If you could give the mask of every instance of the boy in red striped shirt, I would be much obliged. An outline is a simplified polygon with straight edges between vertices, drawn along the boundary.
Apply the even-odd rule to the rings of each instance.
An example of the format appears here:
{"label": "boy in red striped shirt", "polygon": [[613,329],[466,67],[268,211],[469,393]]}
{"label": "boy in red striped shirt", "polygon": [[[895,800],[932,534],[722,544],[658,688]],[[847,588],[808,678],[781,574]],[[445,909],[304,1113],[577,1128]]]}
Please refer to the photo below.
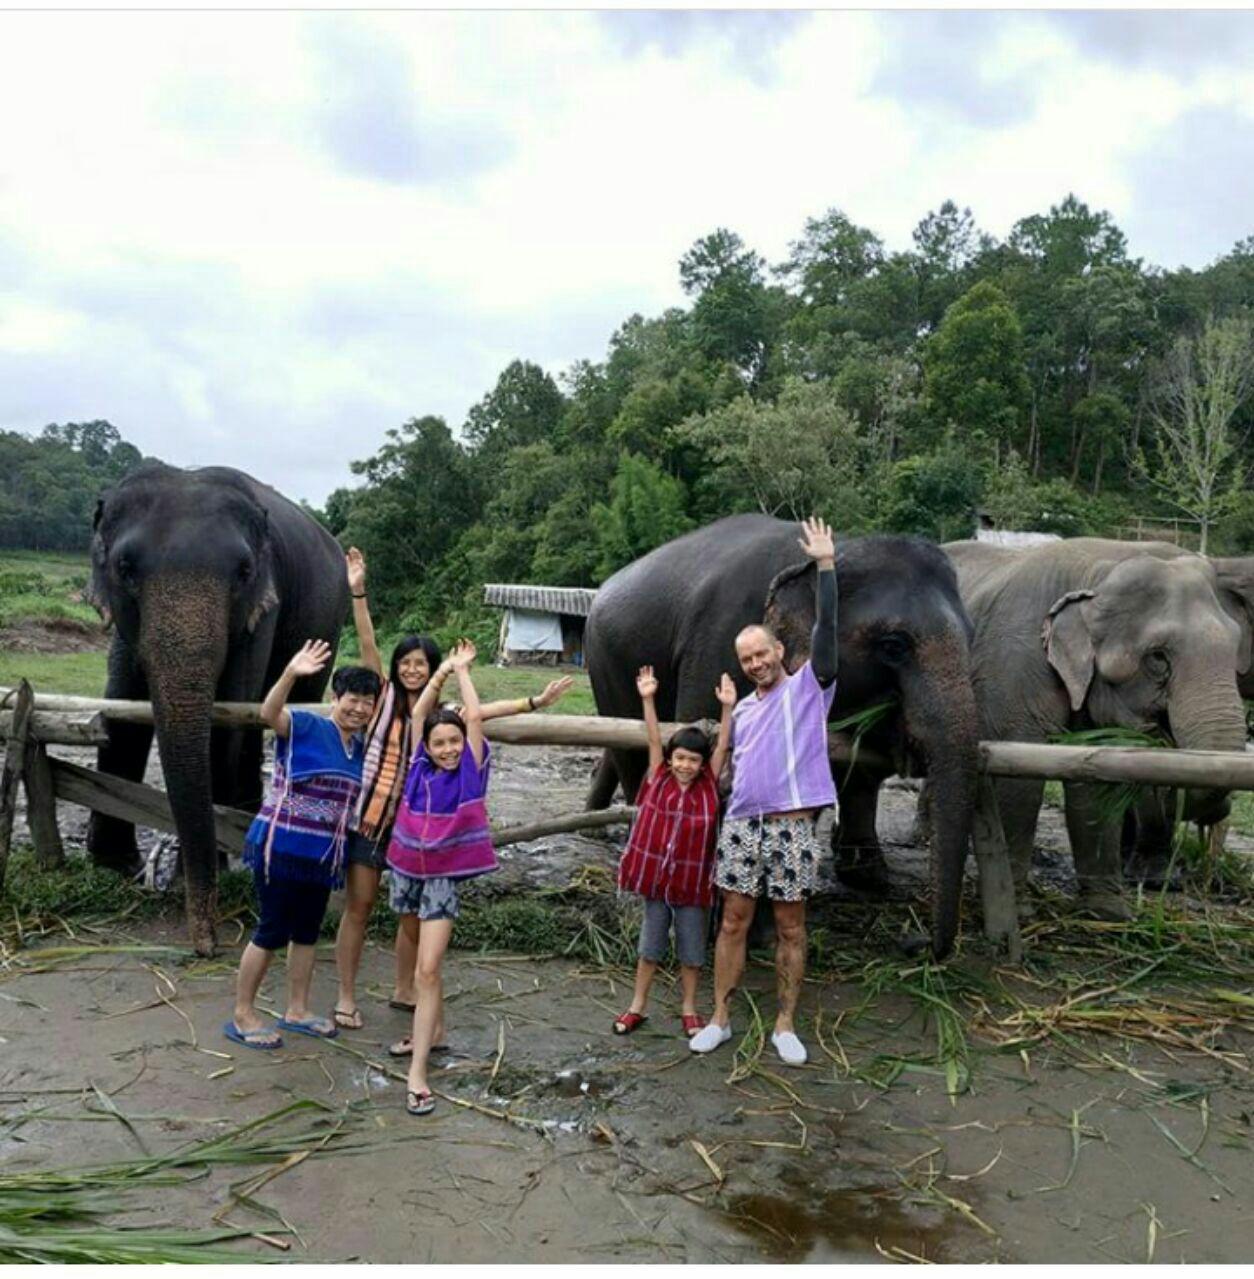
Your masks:
{"label": "boy in red striped shirt", "polygon": [[635,989],[630,1009],[614,1022],[614,1033],[629,1034],[647,1020],[644,1011],[654,976],[666,952],[673,923],[681,974],[683,1030],[690,1038],[704,1025],[696,1010],[696,995],[706,947],[707,913],[714,900],[713,877],[719,814],[718,780],[729,750],[732,710],[737,700],[735,685],[725,672],[715,693],[723,709],[714,750],[707,735],[694,725],[677,730],[664,749],[654,700],[658,685],[651,665],[638,672],[637,687],[642,699],[649,744],[649,770],[636,798],[637,814],[620,864],[618,887],[644,897],[645,907],[639,942]]}

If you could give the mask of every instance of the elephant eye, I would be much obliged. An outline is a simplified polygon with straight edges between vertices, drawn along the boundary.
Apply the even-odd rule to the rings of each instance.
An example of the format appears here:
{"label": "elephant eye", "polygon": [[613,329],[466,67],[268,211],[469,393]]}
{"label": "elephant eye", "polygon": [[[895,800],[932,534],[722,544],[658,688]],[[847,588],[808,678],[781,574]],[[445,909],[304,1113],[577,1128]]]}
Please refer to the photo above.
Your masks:
{"label": "elephant eye", "polygon": [[1151,677],[1157,680],[1164,680],[1170,673],[1171,666],[1169,656],[1165,649],[1157,648],[1148,652],[1143,659],[1143,664],[1146,671]]}
{"label": "elephant eye", "polygon": [[909,655],[911,646],[909,638],[904,634],[896,632],[891,632],[880,636],[875,643],[879,656],[884,660],[890,663],[899,663],[905,661]]}
{"label": "elephant eye", "polygon": [[128,585],[134,585],[137,575],[136,561],[128,554],[123,553],[116,558],[114,566],[118,578]]}

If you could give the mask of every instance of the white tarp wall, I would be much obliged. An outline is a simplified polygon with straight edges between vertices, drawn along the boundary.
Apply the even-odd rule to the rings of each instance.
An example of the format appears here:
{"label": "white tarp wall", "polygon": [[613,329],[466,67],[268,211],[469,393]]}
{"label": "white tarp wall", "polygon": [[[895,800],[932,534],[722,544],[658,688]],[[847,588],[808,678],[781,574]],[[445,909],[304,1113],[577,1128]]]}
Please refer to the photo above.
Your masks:
{"label": "white tarp wall", "polygon": [[505,644],[506,649],[519,652],[560,652],[564,649],[560,615],[515,608],[509,608],[508,613],[508,629]]}
{"label": "white tarp wall", "polygon": [[980,542],[1013,549],[1025,548],[1062,540],[1059,535],[1050,533],[1028,532],[979,528],[976,533],[976,540]]}

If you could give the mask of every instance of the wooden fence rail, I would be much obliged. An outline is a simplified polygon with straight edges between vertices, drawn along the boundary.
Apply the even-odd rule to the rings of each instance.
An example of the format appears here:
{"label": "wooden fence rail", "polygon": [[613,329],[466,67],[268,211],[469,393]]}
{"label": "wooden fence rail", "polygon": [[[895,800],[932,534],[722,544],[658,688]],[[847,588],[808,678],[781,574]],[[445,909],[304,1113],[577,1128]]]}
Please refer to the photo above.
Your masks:
{"label": "wooden fence rail", "polygon": [[[25,779],[32,840],[40,865],[56,865],[64,858],[54,810],[58,798],[125,820],[167,832],[177,829],[165,791],[97,772],[47,755],[47,745],[96,745],[106,740],[106,721],[153,723],[152,703],[32,693],[24,681],[17,689],[0,688],[0,738],[7,740],[5,767],[0,779],[0,887],[5,874],[17,778]],[[1004,835],[990,779],[999,776],[1254,791],[1254,753],[1210,752],[1123,747],[1070,747],[1028,742],[980,742],[979,765],[981,776],[973,842],[979,868],[986,934],[1005,942],[1016,959],[1019,945],[1013,889]],[[527,714],[488,722],[484,733],[492,740],[511,744],[633,749],[648,746],[644,726],[640,720],[593,716]],[[493,832],[504,843],[631,820],[632,808],[576,814]],[[229,852],[240,851],[251,815],[216,806],[216,835],[219,846]],[[224,728],[261,728],[258,703],[218,703],[213,709],[211,723]],[[890,762],[857,746],[847,735],[829,734],[832,757],[836,762],[859,760],[892,773]],[[300,708],[326,714],[326,704]],[[664,724],[664,736],[679,725]]]}

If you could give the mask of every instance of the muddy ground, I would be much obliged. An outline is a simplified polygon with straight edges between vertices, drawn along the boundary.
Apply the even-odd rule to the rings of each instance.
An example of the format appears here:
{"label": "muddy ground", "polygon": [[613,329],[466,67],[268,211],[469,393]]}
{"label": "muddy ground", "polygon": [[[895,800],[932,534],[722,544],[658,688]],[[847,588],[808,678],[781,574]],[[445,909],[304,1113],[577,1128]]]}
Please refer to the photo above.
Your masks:
{"label": "muddy ground", "polygon": [[[852,959],[806,985],[800,1027],[813,1055],[807,1068],[791,1071],[755,1043],[748,1003],[738,1005],[733,1042],[707,1059],[693,1057],[680,1036],[673,987],[658,990],[649,1023],[626,1040],[609,1033],[629,997],[629,973],[589,962],[453,952],[447,965],[449,1060],[435,1075],[442,1099],[434,1116],[411,1120],[386,1044],[407,1028],[403,1014],[389,1009],[391,954],[371,945],[364,966],[366,1028],[330,1043],[294,1036],[275,1054],[247,1051],[223,1040],[236,947],[212,963],[187,957],[174,922],[79,936],[92,951],[41,965],[39,947],[66,945],[65,935],[47,937],[0,971],[0,1158],[10,1172],[161,1153],[306,1098],[321,1102],[342,1126],[326,1147],[271,1179],[254,1197],[276,1217],[233,1202],[229,1185],[268,1167],[219,1169],[193,1184],[144,1192],[142,1219],[205,1228],[217,1216],[270,1233],[290,1224],[291,1259],[326,1261],[814,1261],[941,1260],[1234,1262],[1247,1259],[1254,1172],[1248,1149],[1254,1109],[1249,1036],[1227,1025],[1195,1051],[1108,1035],[1053,1036],[1007,1046],[994,1009],[967,1022],[965,1091],[953,1096],[937,1055],[937,1026],[918,999],[891,987],[878,995],[865,979],[869,960],[909,974],[908,962],[863,940],[882,907],[847,905],[828,923],[831,949]],[[506,824],[578,808],[593,757],[583,752],[500,747],[492,797],[493,819]],[[584,865],[614,866],[617,841],[565,836],[504,850],[502,882],[519,894],[565,882]],[[890,790],[880,818],[901,902],[919,893],[925,878],[922,852],[908,846],[914,796],[901,787]],[[1011,982],[1048,1003],[1051,977],[1092,959],[1070,944]],[[1058,813],[1045,815],[1038,871],[1064,888],[1069,874]],[[971,941],[953,967],[974,984],[996,977],[996,959]],[[773,974],[764,963],[751,967],[746,988],[769,1017]],[[334,989],[332,955],[322,950],[315,987],[328,1007]],[[271,1007],[282,998],[281,967],[263,991]],[[81,814],[63,809],[67,838],[81,835]],[[276,1131],[309,1129],[310,1115],[292,1115]],[[239,1250],[276,1255],[265,1243],[243,1243]],[[120,954],[101,944],[153,947]]]}

